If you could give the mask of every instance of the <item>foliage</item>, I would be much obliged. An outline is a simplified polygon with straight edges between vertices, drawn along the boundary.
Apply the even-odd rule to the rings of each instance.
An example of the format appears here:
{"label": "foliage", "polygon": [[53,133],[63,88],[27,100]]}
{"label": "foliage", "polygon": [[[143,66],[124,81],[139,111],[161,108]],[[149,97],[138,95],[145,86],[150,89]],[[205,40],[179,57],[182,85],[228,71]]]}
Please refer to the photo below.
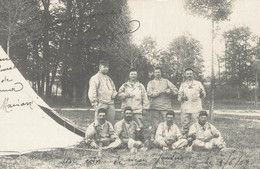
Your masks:
{"label": "foliage", "polygon": [[[232,86],[238,86],[239,90],[242,86],[244,84],[249,84],[253,82],[254,81],[253,64],[253,52],[254,38],[248,27],[237,27],[239,28],[234,28],[224,33],[223,35],[225,42],[225,52],[223,60],[225,67],[225,72],[226,82]],[[240,94],[239,92],[237,93]]]}
{"label": "foliage", "polygon": [[195,14],[199,15],[211,20],[215,21],[215,22],[227,20],[229,15],[232,13],[231,9],[232,1],[234,0],[185,0],[186,8]]}
{"label": "foliage", "polygon": [[202,80],[203,61],[202,52],[202,48],[200,42],[190,36],[186,36],[184,35],[179,37],[178,37],[172,41],[166,51],[162,52],[162,56],[160,59],[160,64],[163,69],[165,73],[166,77],[179,84],[181,83],[183,79],[182,79],[184,71],[186,68],[190,68],[194,69],[196,79]]}

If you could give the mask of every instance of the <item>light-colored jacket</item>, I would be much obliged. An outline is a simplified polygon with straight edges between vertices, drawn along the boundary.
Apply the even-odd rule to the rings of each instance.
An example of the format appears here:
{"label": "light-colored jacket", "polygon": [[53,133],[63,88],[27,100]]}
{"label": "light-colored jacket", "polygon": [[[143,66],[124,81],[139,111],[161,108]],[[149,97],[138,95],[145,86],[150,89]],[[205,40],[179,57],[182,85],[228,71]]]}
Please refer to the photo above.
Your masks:
{"label": "light-colored jacket", "polygon": [[123,139],[127,139],[131,138],[135,140],[136,134],[136,132],[140,130],[140,129],[135,121],[131,121],[129,125],[126,125],[126,122],[123,118],[122,120],[117,122],[114,127],[115,131],[115,137],[118,138]]}
{"label": "light-colored jacket", "polygon": [[96,121],[92,123],[87,127],[85,134],[85,138],[88,139],[92,139],[96,140],[102,138],[109,138],[114,137],[114,131],[113,126],[110,122],[106,121],[105,122],[105,123],[96,127],[95,126],[99,123]]}
{"label": "light-colored jacket", "polygon": [[[184,113],[200,113],[198,112],[202,110],[202,101],[200,95],[201,94],[203,94],[204,99],[206,97],[206,93],[204,88],[200,81],[192,80],[194,81],[190,84],[186,81],[183,83],[181,85],[179,89],[178,96],[178,101],[180,101],[181,103],[181,112]],[[182,101],[182,99],[185,95],[187,98],[187,100],[183,102]]]}
{"label": "light-colored jacket", "polygon": [[189,135],[195,135],[197,140],[203,141],[203,142],[207,140],[210,141],[213,137],[213,135],[219,135],[219,137],[220,137],[222,141],[223,139],[221,134],[216,128],[216,127],[211,124],[207,122],[206,123],[204,126],[202,126],[197,122],[195,123],[190,127],[189,131]]}
{"label": "light-colored jacket", "polygon": [[117,92],[114,84],[111,78],[110,77],[99,72],[96,75],[92,76],[89,82],[89,88],[88,95],[89,99],[92,104],[95,103],[114,104],[114,99],[113,99],[117,94]]}
{"label": "light-colored jacket", "polygon": [[182,135],[178,127],[174,124],[168,129],[167,123],[165,122],[163,122],[159,124],[156,132],[155,138],[156,142],[160,143],[161,144],[165,144],[165,140],[168,139],[175,139],[176,141],[182,138]]}
{"label": "light-colored jacket", "polygon": [[[170,110],[172,109],[171,102],[171,97],[172,95],[176,95],[178,92],[178,90],[175,85],[172,84],[169,80],[162,78],[160,80],[156,80],[156,79],[150,81],[147,86],[147,93],[150,99],[150,109],[159,110]],[[165,93],[166,89],[170,89],[171,91],[170,95]],[[158,92],[160,93],[158,96]]]}
{"label": "light-colored jacket", "polygon": [[141,83],[137,82],[132,86],[129,81],[125,83],[119,88],[118,96],[122,101],[121,108],[123,109],[127,106],[131,106],[133,110],[134,113],[142,113],[142,110],[145,109],[149,109],[150,104],[149,103],[149,102],[145,88]]}

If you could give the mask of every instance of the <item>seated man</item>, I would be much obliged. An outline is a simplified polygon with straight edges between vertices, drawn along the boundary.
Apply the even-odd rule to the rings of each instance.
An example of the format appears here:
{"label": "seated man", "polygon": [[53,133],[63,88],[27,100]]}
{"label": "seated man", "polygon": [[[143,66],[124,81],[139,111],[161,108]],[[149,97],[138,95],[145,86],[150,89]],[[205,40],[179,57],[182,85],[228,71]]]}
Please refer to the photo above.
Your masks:
{"label": "seated man", "polygon": [[136,135],[139,130],[140,132],[140,129],[135,121],[133,121],[133,111],[131,107],[129,106],[128,106],[124,108],[124,119],[123,119],[115,124],[114,129],[115,127],[115,133],[116,141],[106,148],[114,148],[127,145],[131,152],[137,150],[137,148],[141,148],[142,144],[142,142],[136,140]]}
{"label": "seated man", "polygon": [[114,130],[112,124],[106,120],[106,116],[107,110],[103,108],[100,108],[97,113],[98,113],[97,120],[90,124],[87,129],[85,135],[85,139],[86,143],[91,145],[92,147],[97,148],[101,146],[108,146],[113,140],[114,142]]}
{"label": "seated man", "polygon": [[200,111],[198,121],[191,126],[189,130],[189,137],[188,139],[191,144],[192,141],[192,149],[196,151],[197,150],[211,150],[214,148],[216,148],[220,150],[225,147],[225,143],[220,133],[213,125],[208,122],[207,123],[208,115],[206,111]]}
{"label": "seated man", "polygon": [[168,111],[166,114],[166,121],[159,124],[156,132],[155,139],[155,143],[159,146],[163,148],[164,150],[171,149],[180,149],[187,145],[187,143],[188,143],[186,139],[182,139],[182,136],[180,131],[178,127],[173,123],[174,119],[175,116],[173,111]]}

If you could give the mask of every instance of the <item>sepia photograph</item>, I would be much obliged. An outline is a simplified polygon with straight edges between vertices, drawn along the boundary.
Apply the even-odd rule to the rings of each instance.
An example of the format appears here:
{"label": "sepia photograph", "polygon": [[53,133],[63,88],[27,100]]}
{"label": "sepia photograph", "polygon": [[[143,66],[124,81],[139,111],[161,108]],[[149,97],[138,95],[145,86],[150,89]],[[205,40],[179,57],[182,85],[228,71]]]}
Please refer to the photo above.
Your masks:
{"label": "sepia photograph", "polygon": [[260,169],[260,105],[259,101],[260,65],[260,0],[255,0],[0,0],[0,169],[152,169]]}

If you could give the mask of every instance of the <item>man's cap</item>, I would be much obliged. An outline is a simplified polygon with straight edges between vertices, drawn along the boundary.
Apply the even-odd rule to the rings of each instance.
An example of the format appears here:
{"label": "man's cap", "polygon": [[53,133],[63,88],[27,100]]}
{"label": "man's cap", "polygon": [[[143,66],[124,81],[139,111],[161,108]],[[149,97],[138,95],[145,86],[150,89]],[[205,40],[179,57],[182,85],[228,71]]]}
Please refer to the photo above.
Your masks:
{"label": "man's cap", "polygon": [[137,72],[137,69],[133,67],[129,69],[129,72]]}
{"label": "man's cap", "polygon": [[184,72],[189,71],[190,71],[194,72],[195,71],[191,68],[186,68]]}
{"label": "man's cap", "polygon": [[132,107],[131,106],[127,106],[124,108],[124,112],[126,112],[128,110],[133,111]]}
{"label": "man's cap", "polygon": [[169,110],[166,114],[166,118],[168,115],[172,115],[175,116],[175,112],[173,110]]}
{"label": "man's cap", "polygon": [[108,60],[100,60],[99,63],[99,65],[108,66],[109,66],[109,64]]}
{"label": "man's cap", "polygon": [[99,110],[98,108],[98,113],[107,113],[107,110],[104,108],[100,108]]}
{"label": "man's cap", "polygon": [[199,117],[202,116],[208,116],[207,112],[205,111],[200,111],[199,113]]}

